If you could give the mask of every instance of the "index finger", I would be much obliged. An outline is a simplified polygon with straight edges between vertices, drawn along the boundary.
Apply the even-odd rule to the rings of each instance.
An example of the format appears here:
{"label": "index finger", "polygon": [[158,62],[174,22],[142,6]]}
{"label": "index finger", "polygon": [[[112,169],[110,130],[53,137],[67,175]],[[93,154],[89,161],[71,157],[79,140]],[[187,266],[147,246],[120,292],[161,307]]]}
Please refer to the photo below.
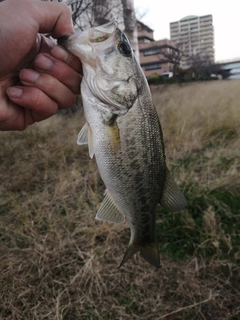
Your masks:
{"label": "index finger", "polygon": [[82,65],[80,59],[74,55],[70,52],[58,45],[51,50],[51,55],[55,58],[66,63],[68,65],[82,75]]}

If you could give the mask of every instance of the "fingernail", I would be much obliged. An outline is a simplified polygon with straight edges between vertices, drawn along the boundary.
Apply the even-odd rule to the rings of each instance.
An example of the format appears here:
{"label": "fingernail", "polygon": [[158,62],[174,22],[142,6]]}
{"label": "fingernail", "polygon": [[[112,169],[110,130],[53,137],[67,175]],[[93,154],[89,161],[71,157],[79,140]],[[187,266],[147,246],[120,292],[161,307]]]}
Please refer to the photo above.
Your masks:
{"label": "fingernail", "polygon": [[17,98],[21,97],[21,96],[23,92],[23,90],[19,88],[15,87],[10,87],[7,89],[7,93],[10,98]]}
{"label": "fingernail", "polygon": [[51,51],[52,55],[56,58],[62,61],[66,61],[68,57],[68,53],[62,48],[59,46],[55,46]]}
{"label": "fingernail", "polygon": [[38,69],[40,69],[44,71],[48,70],[52,67],[52,63],[53,64],[51,60],[45,56],[41,54],[37,56],[34,62],[35,67]]}
{"label": "fingernail", "polygon": [[20,73],[20,78],[22,82],[34,83],[39,77],[39,73],[34,70],[30,69],[23,69]]}

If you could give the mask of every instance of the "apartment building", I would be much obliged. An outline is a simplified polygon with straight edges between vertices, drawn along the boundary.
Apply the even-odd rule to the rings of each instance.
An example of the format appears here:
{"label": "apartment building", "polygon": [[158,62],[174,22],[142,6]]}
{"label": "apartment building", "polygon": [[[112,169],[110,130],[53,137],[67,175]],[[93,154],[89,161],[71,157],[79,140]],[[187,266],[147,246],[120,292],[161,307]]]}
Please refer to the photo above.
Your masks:
{"label": "apartment building", "polygon": [[173,64],[170,60],[169,57],[172,51],[176,49],[173,42],[170,40],[166,39],[155,41],[153,37],[153,30],[141,22],[137,21],[138,38],[139,56],[140,64],[147,78],[149,76],[153,74],[163,75],[161,74],[171,73],[173,70]]}
{"label": "apartment building", "polygon": [[191,15],[183,18],[179,21],[171,22],[170,25],[170,36],[171,40],[175,42],[177,46],[183,53],[181,61],[181,68],[188,68],[191,64],[194,59],[198,59],[205,60],[210,62],[214,62],[214,32],[212,15],[199,16],[195,16]]}

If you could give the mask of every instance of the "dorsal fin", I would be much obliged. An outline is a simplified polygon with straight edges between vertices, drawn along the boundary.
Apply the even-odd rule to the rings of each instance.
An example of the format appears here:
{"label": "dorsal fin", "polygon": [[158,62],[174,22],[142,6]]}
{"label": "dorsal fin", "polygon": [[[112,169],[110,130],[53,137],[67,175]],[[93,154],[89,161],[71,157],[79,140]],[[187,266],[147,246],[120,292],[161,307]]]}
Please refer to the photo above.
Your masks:
{"label": "dorsal fin", "polygon": [[120,224],[124,222],[125,221],[125,217],[120,211],[112,198],[109,194],[108,190],[106,190],[105,197],[96,215],[96,219],[98,220],[107,221],[113,223]]}
{"label": "dorsal fin", "polygon": [[169,171],[167,167],[166,169],[166,174],[162,197],[160,201],[161,206],[173,212],[178,211],[184,209],[186,205],[186,201],[184,197],[179,188],[174,180],[171,176]]}

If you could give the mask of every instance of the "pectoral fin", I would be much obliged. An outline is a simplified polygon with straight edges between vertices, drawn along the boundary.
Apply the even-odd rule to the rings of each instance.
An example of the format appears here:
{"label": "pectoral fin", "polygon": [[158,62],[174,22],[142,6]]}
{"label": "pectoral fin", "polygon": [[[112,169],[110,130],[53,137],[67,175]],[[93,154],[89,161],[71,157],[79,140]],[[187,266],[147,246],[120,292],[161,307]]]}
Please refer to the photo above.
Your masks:
{"label": "pectoral fin", "polygon": [[112,124],[107,126],[108,132],[110,139],[111,144],[114,151],[116,154],[119,150],[120,146],[120,135],[118,126],[116,121],[115,120]]}
{"label": "pectoral fin", "polygon": [[98,220],[107,221],[113,223],[120,224],[124,222],[125,221],[125,217],[120,211],[116,205],[114,201],[109,194],[107,190],[106,191],[106,195],[96,215],[96,219]]}
{"label": "pectoral fin", "polygon": [[93,138],[92,131],[87,121],[81,130],[78,135],[77,144],[80,145],[88,144],[89,150],[89,154],[91,159],[93,158],[95,151]]}
{"label": "pectoral fin", "polygon": [[186,201],[184,197],[173,178],[172,178],[168,169],[167,167],[166,169],[166,173],[165,182],[163,190],[163,194],[161,199],[160,202],[161,206],[173,212],[176,211],[183,210],[186,205]]}
{"label": "pectoral fin", "polygon": [[88,123],[86,122],[83,127],[80,131],[78,135],[77,144],[80,145],[88,144]]}

